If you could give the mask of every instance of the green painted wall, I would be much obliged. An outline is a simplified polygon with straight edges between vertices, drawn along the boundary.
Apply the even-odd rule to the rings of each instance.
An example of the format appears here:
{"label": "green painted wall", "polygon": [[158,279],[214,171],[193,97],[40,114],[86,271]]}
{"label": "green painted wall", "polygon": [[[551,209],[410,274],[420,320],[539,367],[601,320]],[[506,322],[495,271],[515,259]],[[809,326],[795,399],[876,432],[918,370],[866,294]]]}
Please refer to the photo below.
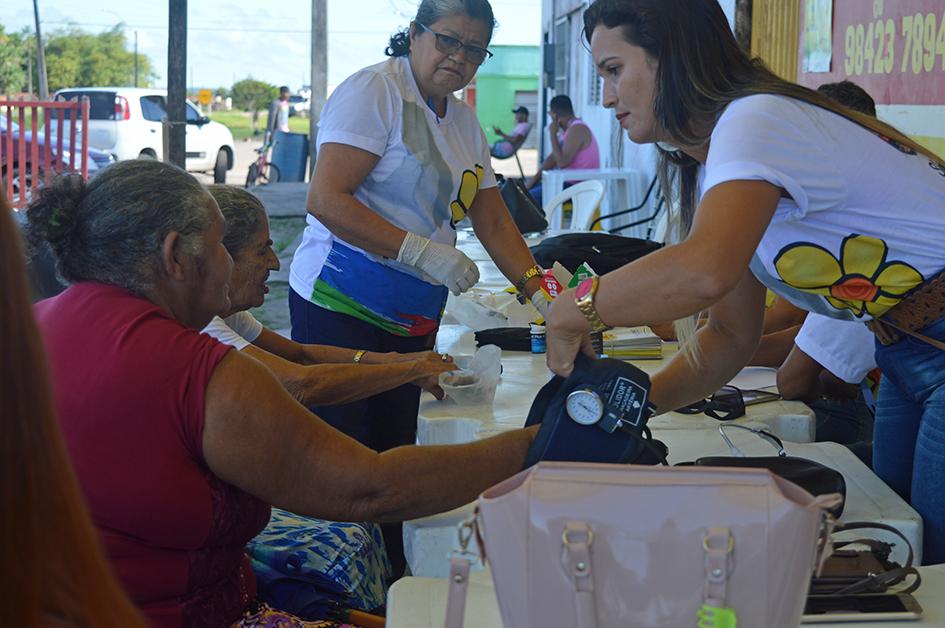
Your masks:
{"label": "green painted wall", "polygon": [[[492,132],[492,125],[498,125],[504,132],[509,132],[515,123],[512,111],[515,105],[515,91],[537,92],[539,88],[539,80],[541,60],[539,46],[506,46],[500,45],[489,48],[494,52],[494,56],[481,66],[476,76],[476,109],[478,118],[490,144],[499,138]],[[529,121],[535,124],[538,112],[531,108]]]}

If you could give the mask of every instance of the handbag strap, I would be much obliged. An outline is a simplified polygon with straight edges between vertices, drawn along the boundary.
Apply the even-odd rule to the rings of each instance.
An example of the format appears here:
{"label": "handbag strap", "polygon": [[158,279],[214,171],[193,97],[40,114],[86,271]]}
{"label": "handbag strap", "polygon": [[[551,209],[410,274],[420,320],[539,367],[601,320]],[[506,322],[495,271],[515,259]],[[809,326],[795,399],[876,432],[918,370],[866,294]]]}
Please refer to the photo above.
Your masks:
{"label": "handbag strap", "polygon": [[562,534],[562,564],[574,587],[576,616],[575,628],[596,628],[597,624],[596,609],[594,595],[594,587],[593,570],[591,556],[591,548],[593,541],[593,532],[586,522],[569,522],[565,524]]}
{"label": "handbag strap", "polygon": [[470,567],[473,560],[479,558],[475,552],[468,550],[471,540],[478,540],[477,512],[469,519],[463,521],[458,526],[459,549],[453,551],[450,557],[450,571],[448,583],[448,593],[444,628],[463,628],[469,580]]}
{"label": "handbag strap", "polygon": [[[918,589],[921,584],[921,575],[913,565],[914,553],[910,542],[901,531],[892,526],[877,522],[849,522],[835,527],[833,531],[838,532],[863,529],[879,529],[893,534],[903,541],[908,551],[907,559],[905,565],[874,574],[870,573],[859,580],[830,593],[832,595],[885,592],[890,587],[900,583],[910,576],[914,576],[914,582],[896,593],[911,593]],[[852,544],[864,544],[874,550],[876,542],[872,539],[856,539],[834,543],[834,547],[842,547]]]}

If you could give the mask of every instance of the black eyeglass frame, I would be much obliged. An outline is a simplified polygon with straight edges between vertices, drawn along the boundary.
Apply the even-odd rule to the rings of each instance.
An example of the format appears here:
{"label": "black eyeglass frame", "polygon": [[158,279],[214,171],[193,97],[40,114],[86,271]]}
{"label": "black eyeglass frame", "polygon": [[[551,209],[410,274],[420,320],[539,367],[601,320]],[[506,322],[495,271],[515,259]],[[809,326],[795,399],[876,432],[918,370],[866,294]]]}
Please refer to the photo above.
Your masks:
{"label": "black eyeglass frame", "polygon": [[[457,52],[462,49],[464,52],[464,58],[471,63],[478,66],[483,64],[486,60],[494,56],[492,52],[485,48],[480,47],[467,44],[455,37],[434,31],[424,24],[417,22],[415,23],[425,31],[434,35],[436,49],[445,54],[452,54]],[[477,60],[479,56],[481,52],[481,59]]]}

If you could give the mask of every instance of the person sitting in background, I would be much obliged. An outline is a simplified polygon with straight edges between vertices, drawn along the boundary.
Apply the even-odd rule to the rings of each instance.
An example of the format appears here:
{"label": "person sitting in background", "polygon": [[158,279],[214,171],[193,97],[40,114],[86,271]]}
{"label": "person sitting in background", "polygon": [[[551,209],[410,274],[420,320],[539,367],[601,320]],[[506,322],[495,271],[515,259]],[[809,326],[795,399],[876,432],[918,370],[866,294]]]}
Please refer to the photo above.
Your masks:
{"label": "person sitting in background", "polygon": [[144,628],[144,621],[114,577],[102,553],[100,541],[84,503],[56,421],[44,351],[31,309],[24,254],[5,194],[0,189],[0,282],[4,291],[0,303],[0,425],[0,556],[0,589],[6,602],[0,605],[0,626],[92,626],[106,628]]}
{"label": "person sitting in background", "polygon": [[299,402],[305,405],[348,403],[369,397],[404,384],[414,384],[442,399],[443,393],[438,384],[439,373],[455,368],[450,358],[430,351],[405,354],[368,352],[324,345],[304,345],[286,338],[264,327],[248,310],[263,304],[269,271],[280,269],[279,260],[272,248],[267,212],[259,199],[240,187],[216,184],[207,187],[219,206],[226,223],[223,243],[235,263],[229,287],[231,306],[229,311],[213,318],[203,332],[253,357],[267,366]]}
{"label": "person sitting in background", "polygon": [[[111,166],[87,184],[78,176],[61,177],[42,189],[28,211],[30,239],[50,243],[61,276],[71,284],[63,293],[34,306],[49,354],[55,402],[70,458],[117,574],[153,626],[258,626],[261,611],[255,604],[255,579],[244,552],[245,544],[267,525],[272,505],[307,516],[342,521],[400,521],[445,511],[473,501],[482,490],[520,471],[536,430],[516,430],[470,444],[445,447],[403,446],[378,454],[332,428],[293,399],[265,365],[200,332],[216,313],[230,310],[228,289],[233,263],[224,245],[224,220],[214,199],[193,176],[170,164],[147,160],[128,160]],[[82,581],[98,582],[83,573]]]}
{"label": "person sitting in background", "polygon": [[550,118],[549,133],[551,152],[542,163],[535,175],[527,181],[526,185],[537,205],[541,208],[541,179],[542,171],[548,169],[595,169],[600,167],[600,155],[597,142],[589,126],[575,115],[571,99],[565,95],[557,95],[550,100],[549,107]]}
{"label": "person sitting in background", "polygon": [[497,125],[492,127],[493,132],[501,138],[493,144],[490,151],[492,156],[500,159],[504,159],[512,156],[525,141],[531,129],[531,123],[528,122],[529,115],[529,111],[525,106],[520,106],[513,110],[515,117],[516,123],[511,133],[506,135]]}

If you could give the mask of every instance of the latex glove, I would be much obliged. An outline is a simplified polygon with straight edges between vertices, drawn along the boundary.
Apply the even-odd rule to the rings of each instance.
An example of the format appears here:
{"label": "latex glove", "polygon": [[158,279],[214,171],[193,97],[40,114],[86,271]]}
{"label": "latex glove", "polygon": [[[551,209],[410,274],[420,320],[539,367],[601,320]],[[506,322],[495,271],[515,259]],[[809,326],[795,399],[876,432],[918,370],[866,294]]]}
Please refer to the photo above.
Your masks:
{"label": "latex glove", "polygon": [[430,277],[436,282],[447,287],[455,295],[460,295],[478,282],[480,273],[474,262],[453,246],[435,242],[422,236],[408,232],[402,243],[397,257],[397,261],[413,266]]}
{"label": "latex glove", "polygon": [[531,303],[539,312],[543,319],[547,320],[548,313],[551,307],[551,302],[545,295],[541,289],[534,292],[530,298]]}

